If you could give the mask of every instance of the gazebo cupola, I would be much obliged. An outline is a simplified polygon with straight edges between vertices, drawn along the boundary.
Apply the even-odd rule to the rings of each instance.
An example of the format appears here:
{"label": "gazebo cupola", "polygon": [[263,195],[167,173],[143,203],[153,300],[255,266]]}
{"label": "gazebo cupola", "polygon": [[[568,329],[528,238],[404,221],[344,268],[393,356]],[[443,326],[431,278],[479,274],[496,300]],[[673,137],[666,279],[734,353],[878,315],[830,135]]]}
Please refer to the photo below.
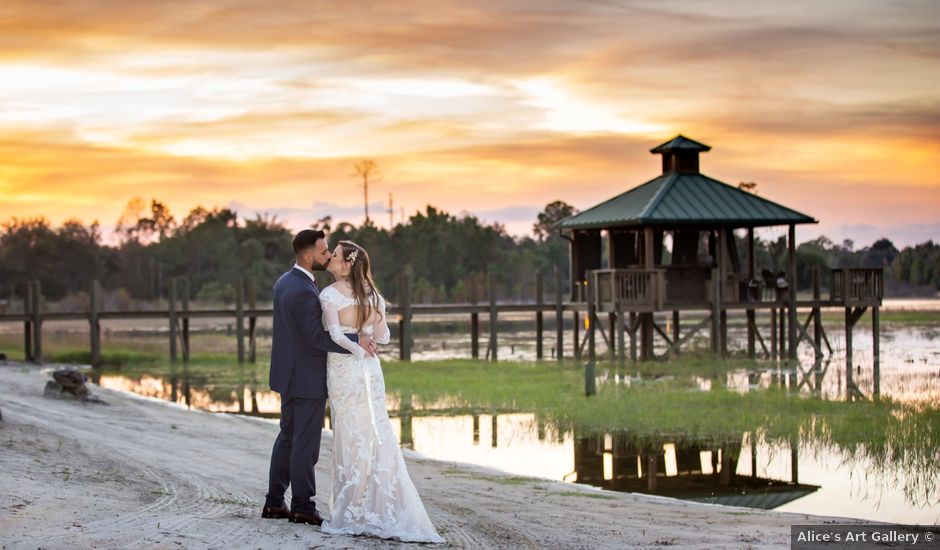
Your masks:
{"label": "gazebo cupola", "polygon": [[650,150],[651,153],[662,155],[662,174],[677,173],[695,174],[700,173],[699,154],[708,151],[712,148],[678,134],[677,137]]}

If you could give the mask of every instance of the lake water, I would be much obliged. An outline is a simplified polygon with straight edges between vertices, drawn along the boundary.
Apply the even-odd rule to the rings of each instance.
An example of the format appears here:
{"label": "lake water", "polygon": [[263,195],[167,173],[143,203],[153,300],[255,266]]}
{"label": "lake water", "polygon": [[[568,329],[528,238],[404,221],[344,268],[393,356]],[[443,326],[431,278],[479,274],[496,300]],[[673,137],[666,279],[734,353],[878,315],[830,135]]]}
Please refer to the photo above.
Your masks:
{"label": "lake water", "polygon": [[[940,479],[937,470],[904,463],[878,463],[862,452],[853,452],[811,440],[796,444],[769,443],[748,432],[720,441],[688,441],[678,435],[661,434],[647,441],[632,434],[560,432],[540,423],[535,414],[519,411],[496,414],[480,410],[454,410],[437,403],[405,405],[390,391],[389,406],[401,443],[435,459],[471,463],[498,468],[514,474],[585,483],[616,490],[650,493],[702,501],[814,514],[834,515],[901,523],[940,524]],[[764,362],[759,370],[729,372],[719,380],[703,377],[695,379],[701,391],[720,383],[738,392],[755,392],[775,385],[833,400],[874,397],[870,323],[867,314],[854,331],[854,364],[851,380],[858,392],[851,392],[844,357],[844,334],[841,324],[826,324],[834,354],[815,367],[811,348],[802,346],[800,366],[792,369],[782,362]],[[198,377],[156,366],[151,372],[129,374],[114,368],[103,369],[96,380],[103,386],[188,404],[203,410],[276,416],[280,398],[266,388],[263,380],[232,382],[233,366],[220,366],[217,374],[202,369]],[[927,322],[916,324],[882,323],[880,381],[880,396],[925,407],[940,408],[940,323]],[[469,322],[463,318],[442,318],[416,328],[415,360],[470,356]],[[105,323],[104,347],[119,346],[164,354],[168,346],[159,324],[126,325]],[[500,322],[500,360],[532,360],[535,354],[534,327],[529,314]],[[193,352],[234,353],[235,345],[226,323],[194,322]],[[46,352],[84,345],[88,338],[80,322],[47,325]],[[598,370],[599,384],[636,384],[628,363],[624,377],[610,370]],[[730,319],[731,351],[744,347],[744,326],[739,318]],[[270,343],[262,320],[257,361],[266,364]],[[937,310],[935,302],[896,302],[896,309]],[[555,345],[551,316],[546,315],[545,348],[548,357]],[[16,333],[5,329],[0,341],[7,349],[19,345]],[[940,464],[940,448],[927,449],[927,458]],[[481,354],[486,350],[487,328],[481,318]],[[566,356],[572,348],[570,326],[565,335]],[[396,348],[393,341],[386,356],[391,359]],[[692,318],[683,324],[683,331],[694,324]],[[705,345],[706,331],[699,342],[693,345]],[[658,474],[651,481],[651,465]]]}

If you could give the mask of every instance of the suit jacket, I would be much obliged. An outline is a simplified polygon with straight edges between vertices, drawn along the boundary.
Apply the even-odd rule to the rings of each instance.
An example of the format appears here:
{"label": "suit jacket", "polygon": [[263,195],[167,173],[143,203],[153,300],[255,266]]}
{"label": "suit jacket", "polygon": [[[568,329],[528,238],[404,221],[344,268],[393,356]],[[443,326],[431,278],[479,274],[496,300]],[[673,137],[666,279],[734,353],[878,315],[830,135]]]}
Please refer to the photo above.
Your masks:
{"label": "suit jacket", "polygon": [[[283,399],[289,397],[323,399],[327,398],[326,373],[327,352],[350,353],[333,342],[329,334],[323,327],[319,291],[310,278],[299,269],[293,268],[278,279],[274,287],[273,312],[273,332],[269,382],[271,389],[281,394]],[[348,335],[354,341],[358,341],[357,335]]]}

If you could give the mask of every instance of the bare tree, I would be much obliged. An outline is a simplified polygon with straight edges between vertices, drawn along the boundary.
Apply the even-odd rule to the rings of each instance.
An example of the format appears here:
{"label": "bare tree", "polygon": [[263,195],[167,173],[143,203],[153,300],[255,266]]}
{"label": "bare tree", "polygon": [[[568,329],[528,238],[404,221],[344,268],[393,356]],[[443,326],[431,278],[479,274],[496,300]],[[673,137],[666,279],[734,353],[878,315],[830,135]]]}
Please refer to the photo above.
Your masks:
{"label": "bare tree", "polygon": [[354,168],[358,176],[362,178],[364,193],[365,221],[364,225],[371,225],[368,208],[369,204],[368,197],[368,189],[370,177],[377,177],[378,165],[377,163],[370,159],[365,159],[355,163]]}

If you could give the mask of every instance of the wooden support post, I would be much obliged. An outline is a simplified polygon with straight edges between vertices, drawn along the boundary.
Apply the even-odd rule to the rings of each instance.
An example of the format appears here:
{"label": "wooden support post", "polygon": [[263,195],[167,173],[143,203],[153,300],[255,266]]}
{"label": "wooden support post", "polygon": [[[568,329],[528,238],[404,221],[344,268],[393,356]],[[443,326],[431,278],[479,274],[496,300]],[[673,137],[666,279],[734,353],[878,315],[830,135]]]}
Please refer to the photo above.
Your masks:
{"label": "wooden support post", "polygon": [[595,298],[595,280],[591,280],[587,289],[587,315],[588,325],[587,329],[588,345],[588,361],[585,367],[585,395],[590,396],[596,394],[595,368],[596,356],[596,340],[595,336],[597,321]]}
{"label": "wooden support post", "polygon": [[536,356],[537,360],[543,360],[543,313],[541,307],[543,304],[543,276],[541,272],[536,273],[536,304],[537,308],[536,317]]}
{"label": "wooden support post", "polygon": [[728,333],[727,310],[722,309],[720,313],[720,334],[721,338],[720,343],[720,351],[721,357],[728,357]]}
{"label": "wooden support post", "polygon": [[872,312],[873,364],[873,395],[875,399],[880,398],[880,317],[879,306],[876,304],[872,306],[871,314]]}
{"label": "wooden support post", "polygon": [[673,310],[672,315],[672,340],[675,345],[674,354],[678,355],[682,354],[678,344],[680,341],[680,314],[679,310]]}
{"label": "wooden support post", "polygon": [[747,309],[746,313],[747,331],[747,353],[749,359],[754,359],[756,350],[755,339],[755,325],[756,321],[754,309]]}
{"label": "wooden support post", "polygon": [[770,336],[771,342],[770,357],[773,361],[777,359],[777,353],[778,349],[776,321],[777,319],[777,308],[770,308]]}
{"label": "wooden support post", "polygon": [[33,294],[34,289],[30,280],[25,283],[24,304],[23,313],[29,317],[24,322],[24,360],[30,362],[34,361],[33,345],[34,343],[32,316],[34,299]]}
{"label": "wooden support post", "polygon": [[637,314],[633,312],[629,313],[630,341],[630,354],[631,360],[634,364],[638,361],[637,344]]}
{"label": "wooden support post", "polygon": [[563,360],[564,321],[563,316],[563,295],[561,271],[556,265],[555,270],[555,312],[556,322],[556,358],[558,362]]}
{"label": "wooden support post", "polygon": [[788,297],[788,320],[787,327],[789,360],[794,362],[797,358],[798,344],[796,323],[797,325],[797,297],[798,287],[796,263],[795,224],[789,224],[788,247],[788,278],[789,282],[787,295]]}
{"label": "wooden support post", "polygon": [[611,361],[617,360],[616,345],[616,313],[612,312],[608,314],[608,333],[606,341],[608,345],[608,353]]}
{"label": "wooden support post", "polygon": [[711,328],[711,350],[713,354],[719,354],[720,350],[720,322],[721,300],[720,296],[721,286],[719,269],[714,268],[711,270],[712,284],[712,295]]}
{"label": "wooden support post", "polygon": [[168,307],[170,350],[170,359],[171,363],[176,363],[177,359],[177,314],[176,310],[177,290],[177,279],[173,277],[170,281],[170,286],[168,296]]}
{"label": "wooden support post", "polygon": [[572,311],[573,321],[573,356],[577,361],[581,358],[580,335],[580,316],[578,311]]}
{"label": "wooden support post", "polygon": [[182,327],[181,344],[182,358],[184,365],[189,365],[191,355],[190,340],[190,326],[189,307],[190,287],[188,277],[183,276],[178,278],[180,283],[178,288],[181,304],[181,309],[184,314],[181,320]]}
{"label": "wooden support post", "polygon": [[495,362],[498,361],[498,315],[496,303],[497,299],[494,274],[490,272],[488,281],[489,283],[489,323],[490,336],[489,340],[490,354],[491,361]]}
{"label": "wooden support post", "polygon": [[92,281],[90,304],[90,312],[89,316],[90,330],[91,360],[91,366],[96,367],[101,366],[101,343],[100,332],[99,311],[101,299],[101,287],[99,281],[96,279]]}
{"label": "wooden support post", "polygon": [[41,289],[41,282],[38,280],[33,280],[33,299],[32,303],[33,309],[33,354],[34,362],[39,363],[43,363],[42,330],[42,313],[44,301]]}
{"label": "wooden support post", "polygon": [[846,366],[846,396],[850,401],[853,395],[852,386],[854,385],[853,378],[854,371],[853,352],[853,333],[855,320],[853,318],[851,307],[845,307],[845,324]]}
{"label": "wooden support post", "polygon": [[402,284],[400,292],[402,305],[402,319],[400,335],[401,341],[401,360],[406,361],[411,361],[412,349],[412,319],[411,296],[411,267],[407,266],[402,276]]}
{"label": "wooden support post", "polygon": [[[238,277],[236,281],[235,295],[236,309],[236,328],[237,350],[237,360],[239,365],[243,365],[245,358],[244,331],[244,278]],[[242,398],[238,400],[242,403]]]}
{"label": "wooden support post", "polygon": [[778,342],[779,358],[782,359],[787,356],[787,338],[786,334],[787,322],[787,308],[783,305],[779,311],[778,327],[779,331]]}
{"label": "wooden support post", "polygon": [[[479,358],[479,313],[475,311],[471,313],[471,356],[474,360]],[[478,304],[478,293],[477,276],[471,276],[470,291],[470,303],[474,306]]]}
{"label": "wooden support post", "polygon": [[[817,306],[812,309],[812,313],[814,328],[814,336],[813,340],[816,351],[816,358],[819,359],[822,357],[822,333],[821,308]],[[818,266],[813,266],[812,273],[813,296],[813,300],[817,302],[821,299],[820,278],[820,270]]]}
{"label": "wooden support post", "polygon": [[795,485],[799,485],[798,457],[798,441],[794,438],[791,442],[791,482]]}
{"label": "wooden support post", "polygon": [[652,451],[647,456],[646,472],[647,476],[647,488],[649,492],[655,492],[657,488],[657,481],[658,459],[656,451]]}
{"label": "wooden support post", "polygon": [[625,323],[625,316],[620,303],[618,302],[616,307],[617,309],[616,313],[617,355],[619,368],[622,370],[625,365],[626,356],[625,351],[625,334],[626,330]]}
{"label": "wooden support post", "polygon": [[[248,363],[256,363],[257,341],[256,342],[257,320],[257,316],[252,313],[249,317],[249,323]],[[250,279],[247,286],[248,297],[247,297],[249,310],[254,311],[256,308],[256,283],[254,279]]]}

